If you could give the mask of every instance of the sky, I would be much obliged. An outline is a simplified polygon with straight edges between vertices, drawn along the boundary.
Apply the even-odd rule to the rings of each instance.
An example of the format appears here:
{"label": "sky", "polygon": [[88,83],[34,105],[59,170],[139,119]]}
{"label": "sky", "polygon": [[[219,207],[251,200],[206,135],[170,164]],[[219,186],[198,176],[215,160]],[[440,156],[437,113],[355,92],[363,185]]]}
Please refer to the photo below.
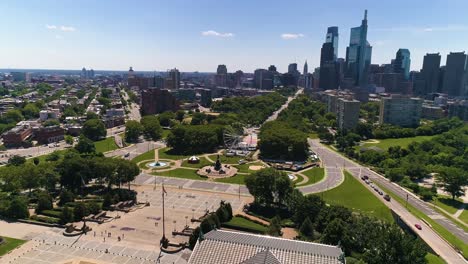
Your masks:
{"label": "sky", "polygon": [[411,69],[420,70],[425,53],[441,52],[443,65],[450,51],[468,51],[468,0],[398,0],[386,1],[364,0],[195,0],[172,0],[168,1],[152,0],[98,0],[1,0],[0,30],[3,34],[0,43],[0,68],[45,69],[80,69],[84,67],[99,70],[127,70],[131,65],[136,70],[164,71],[175,67],[184,72],[198,71],[205,72],[215,72],[218,64],[226,64],[229,72],[240,70],[251,72],[258,68],[266,68],[273,63],[281,73],[287,70],[288,63],[297,62],[301,70],[306,59],[309,65],[309,71],[319,65],[320,51],[328,26],[339,26],[339,57],[345,57],[351,27],[359,26],[363,18],[364,10],[368,8],[368,40],[373,47],[372,63],[378,64],[389,63],[399,48],[408,48],[411,53]]}

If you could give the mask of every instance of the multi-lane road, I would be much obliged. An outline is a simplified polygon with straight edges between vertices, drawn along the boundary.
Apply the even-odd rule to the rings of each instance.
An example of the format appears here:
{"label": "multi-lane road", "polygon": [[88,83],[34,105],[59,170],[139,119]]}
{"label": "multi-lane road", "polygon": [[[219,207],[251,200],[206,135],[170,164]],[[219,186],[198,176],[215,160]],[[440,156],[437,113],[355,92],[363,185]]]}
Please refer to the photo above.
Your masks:
{"label": "multi-lane road", "polygon": [[[466,243],[468,242],[468,235],[462,229],[455,226],[452,222],[436,212],[424,202],[413,196],[405,190],[397,185],[390,182],[384,177],[361,165],[344,157],[340,154],[319,143],[319,140],[309,140],[309,144],[321,159],[327,174],[327,178],[323,181],[317,184],[300,188],[301,191],[308,193],[319,192],[339,185],[343,179],[341,168],[348,171],[361,182],[363,182],[358,178],[362,175],[368,175],[371,180],[389,190],[403,199],[409,197],[408,203],[417,208]],[[370,191],[380,199],[414,230],[432,249],[449,263],[466,263],[466,261],[443,239],[429,226],[409,212],[404,206],[393,200],[390,202],[385,201],[382,197],[375,192]],[[418,230],[414,228],[414,224],[420,224],[423,230]],[[365,187],[370,189],[369,185],[363,184]]]}

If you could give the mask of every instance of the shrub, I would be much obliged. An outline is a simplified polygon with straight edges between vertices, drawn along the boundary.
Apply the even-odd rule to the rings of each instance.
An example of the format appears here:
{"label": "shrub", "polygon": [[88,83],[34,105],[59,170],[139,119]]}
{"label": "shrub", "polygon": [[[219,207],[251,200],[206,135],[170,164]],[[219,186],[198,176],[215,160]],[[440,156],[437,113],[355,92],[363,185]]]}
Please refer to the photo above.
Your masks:
{"label": "shrub", "polygon": [[41,192],[37,194],[37,200],[36,213],[40,213],[44,210],[50,210],[53,208],[52,197],[46,192]]}
{"label": "shrub", "polygon": [[79,202],[75,204],[73,212],[75,221],[81,221],[83,217],[88,216],[89,214],[89,210],[85,203]]}
{"label": "shrub", "polygon": [[60,205],[61,206],[70,202],[74,202],[74,195],[71,191],[67,190],[64,189],[60,194],[60,198],[58,205]]}
{"label": "shrub", "polygon": [[25,219],[29,217],[29,213],[28,206],[26,199],[22,197],[14,197],[11,201],[11,202],[8,209],[7,208],[6,216],[10,218],[17,219]]}
{"label": "shrub", "polygon": [[65,224],[73,221],[74,219],[74,217],[73,210],[72,210],[68,207],[64,207],[61,215],[60,222],[63,224]]}

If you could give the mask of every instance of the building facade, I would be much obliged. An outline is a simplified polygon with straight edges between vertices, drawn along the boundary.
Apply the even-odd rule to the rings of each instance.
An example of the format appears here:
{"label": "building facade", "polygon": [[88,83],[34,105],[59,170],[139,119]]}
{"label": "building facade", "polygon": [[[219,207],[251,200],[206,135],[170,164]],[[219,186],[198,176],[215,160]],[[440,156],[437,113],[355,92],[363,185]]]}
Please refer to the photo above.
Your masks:
{"label": "building facade", "polygon": [[337,125],[340,130],[347,129],[347,130],[355,128],[358,123],[359,119],[360,107],[360,102],[354,99],[338,98],[336,107],[337,113]]}
{"label": "building facade", "polygon": [[412,98],[404,96],[398,95],[393,95],[389,97],[381,97],[380,109],[379,122],[381,124],[389,124],[404,127],[417,127],[420,123],[422,107],[422,100],[418,98]]}
{"label": "building facade", "polygon": [[456,97],[461,96],[465,96],[468,94],[465,90],[465,76],[467,69],[467,55],[463,52],[451,52],[447,57],[447,59],[443,81],[443,87],[442,91],[450,96]]}
{"label": "building facade", "polygon": [[143,115],[154,114],[158,114],[167,111],[177,111],[179,108],[179,104],[175,97],[171,94],[169,90],[165,89],[147,89],[142,91],[141,102],[141,109]]}

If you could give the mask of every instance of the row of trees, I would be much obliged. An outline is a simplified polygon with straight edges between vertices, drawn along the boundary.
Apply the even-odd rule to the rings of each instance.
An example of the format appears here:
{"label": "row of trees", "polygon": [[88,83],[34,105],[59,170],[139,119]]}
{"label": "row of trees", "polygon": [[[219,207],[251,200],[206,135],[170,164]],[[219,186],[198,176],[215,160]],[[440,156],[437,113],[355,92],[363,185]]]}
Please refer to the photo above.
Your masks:
{"label": "row of trees", "polygon": [[168,146],[171,147],[174,153],[185,154],[195,154],[202,153],[213,152],[217,146],[221,145],[223,141],[223,126],[210,124],[208,125],[180,125],[171,130],[171,132],[168,136],[167,141]]}
{"label": "row of trees", "polygon": [[262,158],[284,160],[303,161],[307,159],[308,147],[307,138],[307,134],[299,130],[292,127],[287,123],[280,121],[272,121],[264,124],[261,129],[259,136],[259,149],[260,149]]}
{"label": "row of trees", "polygon": [[[250,210],[258,215],[263,213],[270,214],[274,212],[284,218],[290,219],[298,230],[300,239],[341,246],[347,256],[347,262],[363,261],[367,263],[426,263],[425,256],[429,252],[420,240],[403,232],[398,226],[384,222],[380,220],[355,213],[345,207],[339,206],[327,205],[319,196],[313,195],[304,196],[299,190],[292,188],[292,183],[284,172],[280,172],[270,168],[259,171],[246,177],[246,186],[255,199]],[[275,222],[279,223],[279,217],[275,217]],[[272,232],[277,229],[272,228]]]}

